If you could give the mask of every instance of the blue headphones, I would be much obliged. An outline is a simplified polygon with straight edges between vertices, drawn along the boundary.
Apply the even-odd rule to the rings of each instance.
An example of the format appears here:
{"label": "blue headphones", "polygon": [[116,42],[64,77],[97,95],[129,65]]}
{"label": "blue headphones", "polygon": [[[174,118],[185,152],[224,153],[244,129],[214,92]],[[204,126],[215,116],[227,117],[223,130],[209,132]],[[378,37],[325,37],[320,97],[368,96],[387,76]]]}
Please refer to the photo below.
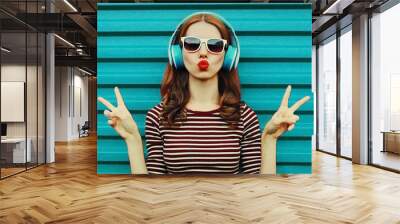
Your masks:
{"label": "blue headphones", "polygon": [[179,70],[184,68],[182,50],[180,46],[176,41],[178,32],[185,21],[194,16],[198,14],[206,14],[211,15],[219,19],[226,25],[230,32],[231,36],[231,42],[227,49],[225,53],[224,60],[223,64],[221,69],[228,72],[237,67],[239,60],[240,54],[240,50],[239,41],[232,26],[222,17],[214,13],[210,12],[197,12],[188,16],[179,23],[171,37],[169,42],[168,53],[169,60],[169,64]]}

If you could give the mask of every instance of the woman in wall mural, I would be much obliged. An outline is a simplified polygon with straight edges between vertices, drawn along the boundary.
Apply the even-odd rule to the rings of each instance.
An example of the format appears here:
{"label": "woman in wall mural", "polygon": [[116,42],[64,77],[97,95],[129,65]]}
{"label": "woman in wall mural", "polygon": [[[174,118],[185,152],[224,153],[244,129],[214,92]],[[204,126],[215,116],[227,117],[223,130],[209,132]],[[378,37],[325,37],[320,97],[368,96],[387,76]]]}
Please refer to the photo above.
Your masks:
{"label": "woman in wall mural", "polygon": [[108,118],[108,124],[112,126],[126,142],[132,171],[133,174],[205,173],[249,173],[274,174],[276,170],[276,146],[277,140],[285,131],[292,130],[299,118],[294,112],[310,98],[307,96],[301,99],[289,108],[288,103],[291,87],[287,87],[280,106],[267,123],[261,132],[257,115],[245,102],[241,101],[240,85],[237,68],[240,52],[239,41],[232,27],[221,17],[212,13],[201,12],[190,15],[181,22],[170,39],[169,50],[169,63],[166,68],[161,86],[162,101],[147,112],[145,129],[146,145],[149,154],[145,160],[141,138],[137,125],[125,105],[119,89],[115,87],[115,93],[118,105],[114,106],[101,96],[97,99],[109,109],[104,111],[104,115]]}

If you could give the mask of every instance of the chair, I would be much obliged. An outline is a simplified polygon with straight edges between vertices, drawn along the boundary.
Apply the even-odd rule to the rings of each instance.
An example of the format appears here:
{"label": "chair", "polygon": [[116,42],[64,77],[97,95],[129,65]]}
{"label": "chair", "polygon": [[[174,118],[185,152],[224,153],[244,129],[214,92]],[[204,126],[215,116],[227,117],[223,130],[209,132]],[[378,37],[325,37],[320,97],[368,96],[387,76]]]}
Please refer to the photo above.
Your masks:
{"label": "chair", "polygon": [[78,126],[79,138],[82,137],[87,137],[89,134],[90,125],[89,121],[85,121],[85,123],[80,127],[79,123]]}

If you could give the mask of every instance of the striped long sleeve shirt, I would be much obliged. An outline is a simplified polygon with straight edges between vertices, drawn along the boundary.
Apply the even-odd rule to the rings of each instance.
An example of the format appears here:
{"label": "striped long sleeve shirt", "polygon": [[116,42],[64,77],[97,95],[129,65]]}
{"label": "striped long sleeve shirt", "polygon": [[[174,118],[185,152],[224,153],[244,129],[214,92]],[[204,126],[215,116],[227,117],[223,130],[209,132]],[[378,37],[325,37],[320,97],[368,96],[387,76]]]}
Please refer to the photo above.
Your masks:
{"label": "striped long sleeve shirt", "polygon": [[208,111],[194,111],[186,108],[187,119],[178,127],[166,127],[159,123],[162,109],[162,103],[159,103],[147,112],[145,124],[145,133],[147,153],[146,164],[149,174],[166,174],[189,173],[249,173],[254,174],[259,173],[261,165],[261,133],[258,118],[255,112],[244,102],[241,106],[241,117],[238,127],[234,130],[228,128],[228,123],[223,120],[219,113],[219,109]]}

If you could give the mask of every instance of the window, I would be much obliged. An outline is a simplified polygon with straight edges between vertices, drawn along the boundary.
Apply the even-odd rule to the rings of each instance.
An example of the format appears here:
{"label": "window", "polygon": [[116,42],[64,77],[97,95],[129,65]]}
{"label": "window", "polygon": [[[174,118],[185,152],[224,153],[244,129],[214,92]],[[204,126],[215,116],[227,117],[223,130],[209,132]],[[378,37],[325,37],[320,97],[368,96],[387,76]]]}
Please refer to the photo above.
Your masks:
{"label": "window", "polygon": [[336,153],[336,36],[334,35],[319,46],[317,54],[318,54],[318,149],[332,153]]}
{"label": "window", "polygon": [[345,157],[352,158],[352,35],[351,26],[349,26],[341,31],[340,42],[340,145],[340,154]]}
{"label": "window", "polygon": [[371,84],[371,97],[370,101],[371,107],[370,115],[371,123],[371,130],[372,152],[371,156],[373,164],[397,170],[400,170],[400,132],[395,132],[400,130],[400,107],[399,103],[400,89],[400,64],[398,60],[398,52],[400,52],[400,33],[398,30],[398,21],[400,21],[400,4],[399,4],[381,13],[373,15],[371,20],[372,38],[372,53],[371,57],[372,61]]}

